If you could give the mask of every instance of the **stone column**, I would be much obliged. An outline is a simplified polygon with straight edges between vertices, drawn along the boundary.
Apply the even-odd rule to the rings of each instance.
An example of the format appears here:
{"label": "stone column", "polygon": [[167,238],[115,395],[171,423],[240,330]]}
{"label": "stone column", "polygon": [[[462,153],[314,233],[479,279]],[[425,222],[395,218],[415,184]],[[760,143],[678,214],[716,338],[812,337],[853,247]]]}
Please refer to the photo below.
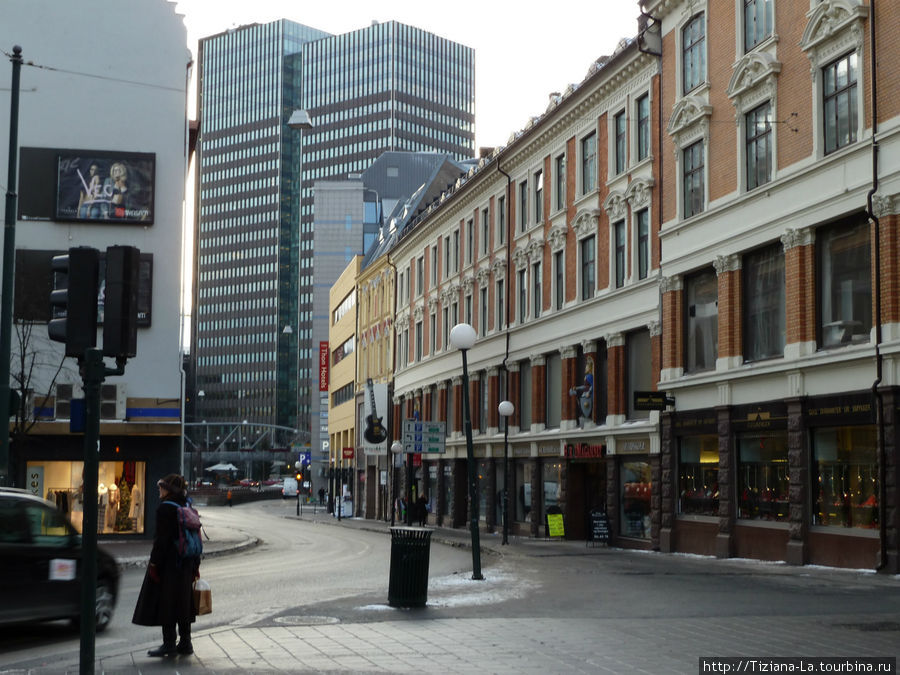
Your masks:
{"label": "stone column", "polygon": [[718,421],[718,438],[719,460],[718,481],[719,497],[718,532],[715,543],[716,557],[721,558],[729,558],[734,556],[734,527],[735,523],[734,492],[734,458],[735,454],[733,438],[731,432],[731,411],[729,406],[723,406],[716,409]]}
{"label": "stone column", "polygon": [[607,388],[608,397],[607,424],[620,424],[625,421],[627,413],[626,399],[625,356],[625,338],[623,334],[617,333],[606,336],[607,348],[608,378]]}
{"label": "stone column", "polygon": [[577,397],[568,393],[575,387],[581,385],[577,377],[577,348],[571,345],[559,348],[561,358],[563,399],[561,427],[565,429],[574,427],[577,419]]}
{"label": "stone column", "polygon": [[900,574],[900,444],[897,432],[898,417],[897,412],[900,405],[900,389],[893,387],[882,391],[884,438],[884,486],[882,490],[884,505],[885,539],[882,543],[884,550],[885,566],[882,571],[892,575]]}
{"label": "stone column", "polygon": [[676,508],[677,501],[675,480],[676,470],[676,441],[674,433],[674,415],[670,412],[662,412],[660,419],[660,429],[661,439],[659,469],[660,519],[659,548],[660,552],[673,552]]}
{"label": "stone column", "polygon": [[725,256],[717,256],[714,262],[714,267],[717,273],[718,289],[718,349],[717,360],[725,361],[729,368],[739,366],[742,362],[742,350],[741,275],[741,257],[736,254]]}
{"label": "stone column", "polygon": [[[674,379],[683,373],[684,365],[683,324],[683,281],[681,276],[663,277],[660,281],[660,289],[662,296],[662,368],[664,375],[661,379]],[[671,373],[668,377],[664,376],[667,371]]]}
{"label": "stone column", "polygon": [[809,501],[810,497],[810,473],[809,469],[811,460],[808,439],[809,430],[804,423],[804,404],[801,398],[787,399],[788,431],[789,505],[789,537],[786,549],[786,562],[795,565],[805,565],[809,558],[809,549],[808,536],[811,517]]}
{"label": "stone column", "polygon": [[814,233],[813,228],[805,228],[800,230],[789,229],[781,238],[785,253],[785,284],[786,318],[785,356],[795,357],[814,353],[816,349],[816,287]]}

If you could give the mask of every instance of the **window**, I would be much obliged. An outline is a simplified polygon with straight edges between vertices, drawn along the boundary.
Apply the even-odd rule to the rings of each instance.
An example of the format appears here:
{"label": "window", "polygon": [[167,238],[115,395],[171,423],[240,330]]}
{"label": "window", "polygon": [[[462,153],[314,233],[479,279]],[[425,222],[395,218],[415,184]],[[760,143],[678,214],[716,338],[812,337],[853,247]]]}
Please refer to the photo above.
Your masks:
{"label": "window", "polygon": [[634,391],[648,391],[653,389],[653,385],[651,340],[649,330],[641,330],[627,334],[625,347],[626,353],[626,376],[627,390],[626,395],[628,419],[645,419],[649,417],[649,411],[639,411],[634,408]]}
{"label": "window", "polygon": [[645,94],[638,98],[636,102],[637,132],[637,157],[638,161],[645,159],[649,156],[650,150],[650,119],[649,94]]}
{"label": "window", "polygon": [[541,277],[541,263],[537,262],[532,265],[532,313],[534,318],[539,318],[541,313],[542,304]]}
{"label": "window", "polygon": [[502,196],[498,198],[498,241],[501,246],[505,243],[506,223],[506,199]]}
{"label": "window", "polygon": [[651,512],[652,470],[649,462],[637,460],[623,461],[620,466],[621,527],[621,536],[642,539],[651,539]]}
{"label": "window", "polygon": [[444,279],[449,278],[451,271],[450,260],[451,262],[450,251],[450,236],[448,235],[444,237]]}
{"label": "window", "polygon": [[739,501],[738,518],[771,521],[789,521],[789,497],[788,442],[786,431],[766,434],[743,434],[738,437],[738,493]]}
{"label": "window", "polygon": [[823,93],[825,144],[825,153],[827,154],[846,146],[856,141],[857,133],[857,54],[853,52],[836,60],[823,69]]}
{"label": "window", "polygon": [[621,174],[626,168],[626,143],[627,139],[626,132],[626,116],[624,110],[615,115],[614,120],[615,150],[615,174]]}
{"label": "window", "polygon": [[473,297],[470,293],[465,295],[464,300],[464,322],[471,326],[473,323]]}
{"label": "window", "polygon": [[[459,322],[459,317],[458,302],[455,301],[450,304],[450,329]],[[447,343],[449,347],[449,339]]]}
{"label": "window", "polygon": [[425,278],[424,269],[424,256],[420,256],[416,262],[416,291],[417,297],[422,295],[424,292],[424,282]]}
{"label": "window", "polygon": [[814,429],[813,434],[813,473],[811,480],[815,502],[813,509],[813,524],[828,526],[873,529],[879,526],[878,511],[879,479],[876,432],[874,426],[853,426]]}
{"label": "window", "polygon": [[624,286],[626,271],[625,221],[621,220],[614,224],[615,268],[615,282],[616,288],[620,288]]}
{"label": "window", "polygon": [[562,210],[566,204],[566,158],[564,153],[555,158],[555,174],[556,182],[555,189],[556,193],[555,210]]}
{"label": "window", "polygon": [[596,134],[592,133],[581,140],[582,160],[582,195],[587,194],[596,188],[596,182],[597,178],[596,173]]}
{"label": "window", "polygon": [[423,325],[422,321],[417,321],[415,324],[415,361],[418,362],[422,360],[423,350]]}
{"label": "window", "polygon": [[445,306],[442,310],[442,346],[445,350],[449,344],[450,319],[449,308]]}
{"label": "window", "polygon": [[453,232],[453,244],[452,255],[453,271],[454,273],[458,272],[459,268],[460,250],[460,233],[458,229]]}
{"label": "window", "polygon": [[543,218],[543,172],[539,170],[534,175],[534,210],[535,222],[538,223],[542,222]]}
{"label": "window", "polygon": [[586,300],[594,297],[595,279],[595,252],[594,235],[584,238],[580,243],[581,255],[581,299]]}
{"label": "window", "polygon": [[524,323],[527,316],[527,282],[526,284],[527,271],[523,269],[518,271],[518,286],[519,292],[518,305],[518,319],[519,323]]}
{"label": "window", "polygon": [[718,437],[714,435],[680,437],[678,475],[679,513],[712,516],[719,516],[719,497],[718,478],[719,466]]}
{"label": "window", "polygon": [[399,299],[401,303],[406,301],[405,295],[406,285],[406,270],[399,271]]}
{"label": "window", "polygon": [[767,183],[771,180],[772,152],[772,128],[771,105],[769,101],[745,114],[745,138],[747,189],[750,190]]}
{"label": "window", "polygon": [[437,348],[437,327],[436,323],[437,317],[436,312],[431,312],[429,320],[429,337],[430,345],[429,354],[434,355]]}
{"label": "window", "polygon": [[559,428],[562,415],[562,361],[559,351],[545,355],[545,428]]}
{"label": "window", "polygon": [[753,361],[782,356],[784,352],[786,319],[785,296],[785,261],[783,248],[780,243],[746,255],[742,267],[742,285],[744,314],[743,321],[743,348],[745,361]]}
{"label": "window", "polygon": [[823,229],[817,233],[816,238],[820,328],[819,344],[825,348],[868,342],[872,326],[871,281],[871,258],[869,225],[864,221],[857,223],[843,223]]}
{"label": "window", "polygon": [[705,81],[706,56],[705,51],[705,26],[704,15],[701,13],[694,17],[682,30],[682,90],[685,95]]}
{"label": "window", "polygon": [[486,254],[488,250],[489,240],[489,210],[485,207],[481,213],[480,251],[482,255]]}
{"label": "window", "polygon": [[744,0],[744,51],[749,51],[770,36],[773,31],[773,0]]}
{"label": "window", "polygon": [[715,271],[709,270],[690,277],[685,281],[686,303],[686,317],[685,322],[686,334],[685,347],[687,351],[685,360],[686,372],[692,372],[714,369],[717,356],[717,322],[717,277]]}
{"label": "window", "polygon": [[519,190],[519,225],[520,231],[525,231],[527,227],[528,217],[527,213],[528,211],[528,188],[527,181],[520,183]]}
{"label": "window", "polygon": [[431,286],[434,287],[437,285],[437,276],[438,254],[438,246],[434,245],[431,249],[431,268],[430,272]]}
{"label": "window", "polygon": [[496,282],[496,290],[497,326],[505,329],[506,325],[505,287],[504,280],[501,279]]}
{"label": "window", "polygon": [[684,217],[687,218],[702,212],[704,207],[704,164],[703,153],[704,145],[702,140],[694,143],[683,150],[682,155],[683,170],[682,174],[683,184],[683,201]]}
{"label": "window", "polygon": [[466,263],[470,265],[473,261],[474,253],[474,223],[473,219],[467,220],[466,229]]}
{"label": "window", "polygon": [[554,309],[558,310],[562,309],[564,302],[564,276],[565,272],[564,251],[560,250],[554,254],[554,276],[555,280],[554,297]]}
{"label": "window", "polygon": [[481,288],[479,295],[479,334],[483,337],[487,335],[488,327],[488,288]]}
{"label": "window", "polygon": [[649,238],[649,213],[648,209],[643,209],[636,214],[637,232],[638,279],[646,279],[649,272],[649,249],[650,245]]}

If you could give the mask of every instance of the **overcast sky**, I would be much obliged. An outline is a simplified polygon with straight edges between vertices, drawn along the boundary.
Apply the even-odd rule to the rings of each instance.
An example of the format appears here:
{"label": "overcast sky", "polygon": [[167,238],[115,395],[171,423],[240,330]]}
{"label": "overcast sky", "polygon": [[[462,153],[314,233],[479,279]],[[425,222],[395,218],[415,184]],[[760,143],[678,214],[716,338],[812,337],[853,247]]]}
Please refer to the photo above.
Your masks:
{"label": "overcast sky", "polygon": [[476,58],[476,147],[505,145],[511,133],[524,127],[529,118],[545,111],[550,92],[562,92],[568,84],[581,82],[591,63],[601,56],[612,53],[620,39],[635,37],[638,13],[637,0],[563,0],[543,5],[492,0],[472,3],[436,2],[432,0],[394,0],[390,2],[363,2],[359,0],[340,0],[329,2],[304,2],[281,0],[176,0],[176,11],[185,17],[189,45],[196,58],[196,45],[199,38],[250,23],[266,23],[283,17],[334,34],[344,33],[366,27],[374,21],[396,20],[475,48]]}

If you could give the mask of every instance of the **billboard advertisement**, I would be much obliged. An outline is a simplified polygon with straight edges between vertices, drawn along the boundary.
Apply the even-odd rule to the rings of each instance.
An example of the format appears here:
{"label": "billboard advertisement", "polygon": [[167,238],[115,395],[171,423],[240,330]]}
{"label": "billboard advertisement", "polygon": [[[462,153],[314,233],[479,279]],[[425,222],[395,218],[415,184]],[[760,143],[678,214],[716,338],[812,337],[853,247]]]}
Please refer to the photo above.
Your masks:
{"label": "billboard advertisement", "polygon": [[326,341],[321,341],[319,349],[319,392],[327,392],[329,388],[329,343]]}
{"label": "billboard advertisement", "polygon": [[99,151],[61,151],[57,152],[56,173],[56,196],[55,219],[66,221],[152,224],[154,220],[155,155],[151,153],[122,153]]}
{"label": "billboard advertisement", "polygon": [[362,437],[363,441],[362,446],[367,454],[384,454],[387,450],[387,436],[386,427],[388,395],[387,384],[381,383],[375,384],[372,380],[367,379],[364,401],[364,420]]}

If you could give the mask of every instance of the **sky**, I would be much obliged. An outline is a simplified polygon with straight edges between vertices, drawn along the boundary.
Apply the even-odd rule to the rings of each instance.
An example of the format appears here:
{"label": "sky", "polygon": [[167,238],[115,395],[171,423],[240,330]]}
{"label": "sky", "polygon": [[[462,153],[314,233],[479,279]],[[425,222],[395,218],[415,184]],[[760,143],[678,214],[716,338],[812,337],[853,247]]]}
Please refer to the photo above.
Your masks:
{"label": "sky", "polygon": [[489,0],[478,3],[450,3],[425,0],[393,0],[389,2],[363,2],[359,0],[340,0],[332,2],[304,2],[281,0],[176,0],[176,11],[183,15],[188,34],[188,44],[196,59],[197,39],[250,23],[266,23],[283,17],[334,34],[344,33],[366,27],[373,22],[399,21],[475,48],[476,108],[476,147],[506,145],[511,134],[525,127],[529,117],[543,114],[552,92],[561,92],[571,83],[578,83],[585,77],[592,62],[603,55],[612,54],[620,39],[634,37],[637,31],[638,0],[559,0],[551,5],[521,4]]}

